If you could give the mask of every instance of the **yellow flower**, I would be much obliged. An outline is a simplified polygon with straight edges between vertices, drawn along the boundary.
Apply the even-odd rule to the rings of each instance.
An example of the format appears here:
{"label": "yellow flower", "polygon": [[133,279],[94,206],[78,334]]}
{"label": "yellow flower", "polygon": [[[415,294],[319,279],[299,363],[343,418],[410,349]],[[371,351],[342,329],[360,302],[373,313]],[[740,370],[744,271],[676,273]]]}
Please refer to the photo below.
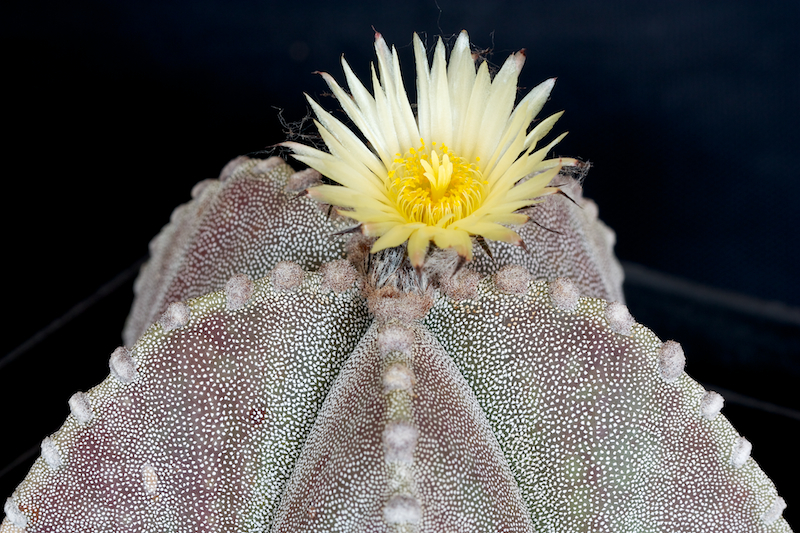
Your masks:
{"label": "yellow flower", "polygon": [[315,122],[330,154],[295,142],[282,143],[293,151],[296,158],[339,184],[311,187],[308,194],[322,202],[343,208],[338,212],[359,222],[364,235],[379,237],[371,248],[372,253],[408,242],[408,255],[413,266],[421,268],[430,242],[441,248],[453,248],[466,260],[472,259],[472,238],[476,236],[522,245],[519,235],[507,226],[526,223],[528,217],[518,212],[559,189],[547,186],[563,165],[577,165],[576,159],[544,159],[549,150],[567,134],[561,135],[538,151],[535,144],[548,133],[562,112],[543,120],[528,132],[529,127],[548,97],[555,80],[550,78],[533,89],[515,106],[517,79],[525,58],[524,51],[511,55],[492,79],[485,61],[477,69],[465,30],[458,36],[447,63],[444,44],[439,38],[430,69],[424,45],[415,33],[413,40],[416,59],[417,107],[415,115],[402,82],[397,52],[389,48],[380,34],[376,34],[378,73],[372,68],[373,96],[357,78],[346,61],[342,61],[350,95],[328,74],[321,74],[350,119],[359,130],[366,142],[308,97],[317,118]]}

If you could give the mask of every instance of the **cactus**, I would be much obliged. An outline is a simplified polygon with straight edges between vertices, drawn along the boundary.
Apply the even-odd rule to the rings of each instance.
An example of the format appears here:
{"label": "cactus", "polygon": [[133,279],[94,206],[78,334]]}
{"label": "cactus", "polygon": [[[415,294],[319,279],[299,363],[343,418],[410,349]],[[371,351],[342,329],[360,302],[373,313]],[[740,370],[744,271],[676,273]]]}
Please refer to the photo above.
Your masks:
{"label": "cactus", "polygon": [[[130,349],[120,348],[111,355],[109,379],[87,393],[77,393],[69,402],[72,414],[61,429],[43,442],[41,456],[8,503],[2,531],[329,531],[344,530],[695,531],[699,530],[790,531],[780,514],[783,502],[751,457],[748,445],[720,413],[721,396],[704,390],[683,373],[683,354],[676,342],[663,343],[631,318],[623,304],[581,295],[593,290],[619,295],[618,269],[609,253],[609,234],[575,184],[571,189],[582,209],[557,196],[536,209],[541,221],[558,224],[559,235],[530,223],[520,231],[576,237],[586,250],[567,272],[557,270],[560,261],[536,261],[538,282],[516,259],[512,245],[496,245],[494,262],[480,259],[454,277],[432,278],[427,290],[400,291],[396,257],[373,258],[367,270],[359,236],[330,237],[343,221],[327,221],[325,209],[294,193],[293,182],[309,177],[276,160],[238,159],[176,215],[152,246],[154,255],[138,282],[137,305],[146,300],[161,316]],[[240,222],[270,216],[231,200],[247,185],[246,197],[262,198],[279,213],[291,208],[314,220],[304,231],[316,231],[321,244],[307,257],[285,262],[291,251],[264,244],[263,236],[253,231],[223,247],[229,260],[191,266],[215,235],[229,205],[238,205]],[[293,231],[293,217],[282,225],[252,224],[273,232]],[[207,291],[216,283],[221,290],[191,299],[190,293]]]}
{"label": "cactus", "polygon": [[709,531],[788,532],[783,500],[750,455],[750,445],[721,414],[722,396],[704,389],[684,373],[685,356],[678,342],[663,342],[632,318],[622,301],[621,270],[612,253],[613,233],[597,219],[597,209],[566,170],[554,174],[552,185],[565,192],[517,212],[531,218],[514,233],[529,249],[507,242],[489,242],[490,254],[478,251],[465,266],[463,258],[472,252],[459,246],[433,247],[421,264],[411,242],[370,253],[376,239],[352,231],[348,216],[301,194],[322,179],[313,169],[295,173],[282,160],[237,158],[224,169],[219,180],[200,183],[151,245],[151,257],[135,286],[136,300],[124,332],[126,345],[110,354],[110,376],[95,388],[69,398],[71,414],[59,431],[43,440],[41,456],[7,503],[0,533],[66,531],[537,531],[682,532]]}

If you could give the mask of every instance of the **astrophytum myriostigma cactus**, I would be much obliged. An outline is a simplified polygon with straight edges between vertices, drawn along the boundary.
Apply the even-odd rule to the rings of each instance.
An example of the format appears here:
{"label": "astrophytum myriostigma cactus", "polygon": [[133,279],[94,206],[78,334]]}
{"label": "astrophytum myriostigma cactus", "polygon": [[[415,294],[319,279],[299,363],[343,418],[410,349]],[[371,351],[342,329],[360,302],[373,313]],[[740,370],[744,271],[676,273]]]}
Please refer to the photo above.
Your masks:
{"label": "astrophytum myriostigma cactus", "polygon": [[[416,167],[426,171],[428,202],[451,209],[398,223],[391,203],[377,213],[363,197],[354,204],[312,170],[295,173],[281,159],[236,159],[226,167],[219,180],[203,182],[151,245],[151,257],[136,285],[136,300],[125,331],[126,345],[110,354],[110,376],[93,390],[70,397],[71,414],[60,430],[43,441],[41,457],[7,503],[0,532],[133,531],[171,532],[318,531],[788,532],[781,497],[750,456],[750,446],[721,415],[722,396],[705,390],[683,372],[685,358],[679,343],[662,341],[632,318],[621,301],[621,271],[612,253],[613,235],[597,218],[597,210],[562,167],[577,166],[575,160],[506,161],[506,173],[492,174],[510,146],[520,160],[537,158],[527,126],[537,110],[507,111],[499,130],[505,140],[476,163],[463,163],[469,142],[423,124],[432,110],[418,107],[420,137],[432,143],[390,153],[388,184],[403,184],[403,195],[385,194],[401,208],[408,205]],[[378,40],[381,81],[371,101],[347,73],[354,104],[389,119],[404,110],[386,102],[399,93],[391,68],[397,58]],[[449,80],[482,79],[465,67],[468,42],[462,34],[444,71],[444,51],[438,47],[431,70],[418,59],[418,74],[447,95],[464,85]],[[320,109],[315,109],[331,154],[361,153],[343,131]],[[338,178],[340,162],[292,144],[297,154]],[[381,151],[368,111],[349,110],[375,151]],[[551,180],[516,191],[529,180],[500,187],[513,168]],[[484,93],[504,92],[502,69]],[[461,115],[485,133],[490,127],[469,112]],[[513,75],[523,62],[517,54],[506,64]],[[460,186],[465,205],[446,196]],[[320,198],[343,206],[339,211],[314,201]],[[454,98],[451,112],[472,107]],[[535,98],[546,99],[551,83]]]}

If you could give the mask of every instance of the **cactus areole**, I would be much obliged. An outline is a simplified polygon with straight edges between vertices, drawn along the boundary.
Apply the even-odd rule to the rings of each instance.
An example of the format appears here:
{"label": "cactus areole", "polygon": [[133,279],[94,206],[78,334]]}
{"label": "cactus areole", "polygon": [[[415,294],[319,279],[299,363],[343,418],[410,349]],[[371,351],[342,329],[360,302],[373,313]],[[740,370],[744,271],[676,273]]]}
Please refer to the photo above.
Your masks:
{"label": "cactus areole", "polygon": [[[704,389],[684,372],[686,355],[678,342],[662,340],[636,321],[622,302],[621,269],[612,252],[614,238],[573,176],[581,164],[574,159],[545,157],[562,136],[537,149],[560,113],[530,126],[553,88],[553,79],[540,84],[514,105],[524,53],[513,54],[493,77],[461,32],[448,56],[439,40],[430,67],[422,41],[415,35],[417,103],[412,108],[402,81],[397,53],[376,35],[377,65],[369,92],[343,61],[349,94],[325,73],[323,77],[357,130],[356,134],[310,99],[327,152],[292,142],[283,143],[312,168],[296,173],[283,160],[238,158],[225,167],[219,180],[202,181],[151,245],[151,258],[135,284],[136,298],[124,332],[125,345],[110,352],[108,378],[89,392],[76,392],[68,401],[71,413],[59,431],[43,439],[40,458],[7,502],[0,532],[484,532],[790,532],[782,513],[786,504],[751,456],[752,445],[723,417],[723,396]],[[322,184],[322,175],[339,185]]]}

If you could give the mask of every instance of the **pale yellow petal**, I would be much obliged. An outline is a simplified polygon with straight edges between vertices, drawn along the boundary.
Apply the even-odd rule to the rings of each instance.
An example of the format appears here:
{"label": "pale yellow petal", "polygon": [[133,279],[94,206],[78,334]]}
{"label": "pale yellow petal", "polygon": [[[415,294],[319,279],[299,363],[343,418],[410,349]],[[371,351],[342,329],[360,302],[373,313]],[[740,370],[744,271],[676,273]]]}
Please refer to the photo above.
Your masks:
{"label": "pale yellow petal", "polygon": [[[387,170],[383,162],[371,151],[363,143],[352,131],[328,113],[312,100],[309,100],[320,122],[316,125],[332,154],[348,161],[352,161],[364,166],[374,175],[376,184],[382,186]],[[324,130],[334,136],[336,143],[331,143]],[[334,154],[334,146],[340,152]]]}
{"label": "pale yellow petal", "polygon": [[475,62],[472,56],[467,31],[462,31],[459,35],[450,54],[450,58],[447,70],[448,81],[451,104],[451,118],[453,126],[453,138],[452,142],[454,147],[461,147],[461,137],[466,134],[464,130],[464,122],[466,118],[472,90],[476,75]]}
{"label": "pale yellow petal", "polygon": [[510,202],[518,200],[522,200],[535,198],[541,196],[545,188],[559,172],[561,167],[557,166],[535,175],[526,181],[514,187],[505,195],[504,200]]}
{"label": "pale yellow petal", "polygon": [[328,185],[319,185],[308,189],[308,195],[313,199],[322,203],[344,207],[355,207],[373,202],[363,195],[345,187]]}
{"label": "pale yellow petal", "polygon": [[530,116],[531,120],[539,113],[546,102],[555,84],[555,78],[546,80],[535,87],[520,101],[515,110],[516,113],[517,110],[526,109]]}
{"label": "pale yellow petal", "polygon": [[505,225],[521,225],[527,222],[529,218],[526,214],[513,213],[499,214],[490,214],[482,218],[487,222],[492,222]]}
{"label": "pale yellow petal", "polygon": [[376,106],[376,115],[379,122],[384,133],[384,141],[387,152],[391,154],[404,153],[401,149],[397,135],[396,125],[392,113],[391,104],[380,82],[373,65],[372,72],[373,90]]}
{"label": "pale yellow petal", "polygon": [[429,244],[436,232],[436,228],[429,226],[424,226],[412,232],[408,239],[408,256],[411,263],[415,268],[421,267],[424,263]]}
{"label": "pale yellow petal", "polygon": [[540,122],[527,136],[525,140],[525,149],[534,146],[550,132],[555,123],[565,113],[562,111],[549,116]]}
{"label": "pale yellow petal", "polygon": [[426,139],[427,142],[436,142],[452,145],[452,115],[449,89],[448,85],[444,44],[440,38],[436,44],[431,72],[431,92],[430,97],[435,104],[431,106],[431,139]]}
{"label": "pale yellow petal", "polygon": [[371,252],[373,253],[383,249],[398,246],[407,240],[410,234],[424,225],[420,223],[397,225],[399,224],[387,222],[374,222],[370,223],[366,223],[362,225],[362,234],[369,236],[378,236],[382,237],[374,243]]}
{"label": "pale yellow petal", "polygon": [[416,69],[417,109],[418,129],[421,137],[430,139],[432,115],[430,91],[430,73],[425,48],[419,36],[415,33],[413,39]]}
{"label": "pale yellow petal", "polygon": [[369,204],[354,206],[353,210],[343,212],[343,215],[358,221],[366,223],[368,222],[391,221],[397,224],[404,224],[408,222],[396,209],[394,206],[385,206],[375,202]]}
{"label": "pale yellow petal", "polygon": [[392,118],[393,129],[400,147],[407,146],[412,142],[416,142],[419,136],[408,99],[402,81],[397,55],[394,49],[390,50],[381,34],[376,34],[376,49],[378,60],[378,68],[380,75],[380,80],[385,98],[385,103]]}
{"label": "pale yellow petal", "polygon": [[522,240],[515,231],[498,224],[490,222],[477,222],[464,229],[476,235],[479,235],[491,240],[495,240],[514,244],[518,244]]}
{"label": "pale yellow petal", "polygon": [[[365,101],[363,107],[356,103],[356,98],[347,94],[328,73],[320,73],[347,115],[361,132],[373,149],[383,164],[391,163],[392,154],[386,152],[382,135],[379,127],[374,118],[374,100],[370,103]],[[357,79],[353,83],[357,84],[364,91],[366,91]],[[346,62],[342,59],[347,71],[349,67]],[[367,93],[368,99],[372,97]]]}
{"label": "pale yellow petal", "polygon": [[467,231],[459,230],[443,229],[438,231],[433,235],[433,239],[436,246],[442,249],[452,248],[461,256],[468,260],[472,260],[472,243],[470,235]]}
{"label": "pale yellow petal", "polygon": [[543,147],[530,154],[525,163],[526,167],[527,173],[533,172],[542,162],[546,156],[555,145],[565,138],[568,132],[563,132],[559,136]]}
{"label": "pale yellow petal", "polygon": [[518,74],[516,59],[512,55],[506,61],[492,81],[480,130],[480,137],[476,152],[480,154],[494,154],[499,140],[505,129],[514,105],[516,94]]}
{"label": "pale yellow petal", "polygon": [[390,201],[386,194],[385,189],[376,187],[371,179],[366,177],[341,160],[328,154],[327,158],[299,155],[301,154],[294,154],[294,158],[300,161],[347,188],[367,194],[375,200],[381,203],[389,203]]}
{"label": "pale yellow petal", "polygon": [[[498,186],[503,187],[502,182],[502,178],[510,167],[517,159],[524,148],[525,136],[525,129],[527,125],[524,114],[519,114],[513,121],[509,123],[503,137],[498,144],[497,150],[486,164],[485,169],[485,177],[491,187]],[[510,179],[512,183],[526,174],[520,174]],[[508,177],[505,181],[509,181]]]}
{"label": "pale yellow petal", "polygon": [[399,246],[407,240],[412,233],[425,227],[425,225],[421,223],[411,223],[413,224],[397,225],[385,232],[373,245],[370,251],[373,253],[388,248]]}
{"label": "pale yellow petal", "polygon": [[[483,62],[478,69],[471,92],[470,98],[461,133],[461,139],[459,148],[461,156],[471,163],[476,161],[476,148],[482,135],[481,126],[486,109],[486,102],[491,86],[491,81],[488,69],[488,63]],[[486,163],[492,154],[483,154]]]}

